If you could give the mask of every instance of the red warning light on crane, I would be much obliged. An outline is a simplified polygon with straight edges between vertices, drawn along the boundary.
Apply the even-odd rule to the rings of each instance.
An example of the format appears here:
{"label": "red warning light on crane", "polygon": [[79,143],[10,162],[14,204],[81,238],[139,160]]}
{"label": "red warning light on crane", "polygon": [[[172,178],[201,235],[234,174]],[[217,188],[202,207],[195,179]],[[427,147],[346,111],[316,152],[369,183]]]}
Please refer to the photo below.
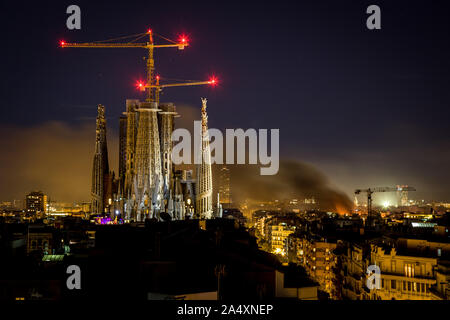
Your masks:
{"label": "red warning light on crane", "polygon": [[180,43],[185,44],[189,41],[188,40],[187,36],[183,35],[181,37],[180,35],[179,41]]}
{"label": "red warning light on crane", "polygon": [[60,45],[62,48],[65,44],[65,41],[60,41]]}
{"label": "red warning light on crane", "polygon": [[218,83],[218,81],[216,77],[211,77],[208,82],[208,84],[213,85],[211,86],[216,86]]}
{"label": "red warning light on crane", "polygon": [[142,91],[145,91],[145,86],[143,82],[141,81],[137,81],[136,84],[136,88]]}

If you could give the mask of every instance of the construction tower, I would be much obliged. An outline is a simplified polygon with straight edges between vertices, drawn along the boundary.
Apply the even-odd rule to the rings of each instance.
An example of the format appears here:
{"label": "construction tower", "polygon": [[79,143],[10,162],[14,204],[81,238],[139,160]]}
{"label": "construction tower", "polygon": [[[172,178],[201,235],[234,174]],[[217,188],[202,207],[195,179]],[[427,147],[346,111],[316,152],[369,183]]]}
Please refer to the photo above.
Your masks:
{"label": "construction tower", "polygon": [[163,185],[164,198],[169,200],[170,196],[170,192],[173,187],[173,176],[172,153],[173,146],[172,135],[174,128],[174,118],[179,116],[177,112],[173,103],[163,103],[159,106],[161,110],[158,114],[160,133],[161,153],[161,157]]}
{"label": "construction tower", "polygon": [[211,156],[209,142],[208,126],[207,121],[208,119],[206,109],[207,99],[202,98],[201,139],[200,147],[197,154],[197,164],[196,199],[196,216],[201,219],[210,219],[213,217],[212,200],[212,181],[211,160]]}

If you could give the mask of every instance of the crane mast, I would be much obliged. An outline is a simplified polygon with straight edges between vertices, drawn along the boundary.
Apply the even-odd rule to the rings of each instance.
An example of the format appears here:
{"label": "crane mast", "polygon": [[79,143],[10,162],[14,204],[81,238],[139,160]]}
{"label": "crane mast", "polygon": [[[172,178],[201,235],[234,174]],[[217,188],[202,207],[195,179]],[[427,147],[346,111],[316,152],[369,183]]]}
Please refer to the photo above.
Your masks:
{"label": "crane mast", "polygon": [[372,217],[372,194],[378,192],[384,192],[411,191],[415,191],[417,190],[413,187],[403,186],[405,187],[396,187],[398,188],[390,187],[377,187],[365,189],[356,189],[355,191],[355,195],[357,195],[361,193],[366,193],[367,195],[367,207],[368,217]]}

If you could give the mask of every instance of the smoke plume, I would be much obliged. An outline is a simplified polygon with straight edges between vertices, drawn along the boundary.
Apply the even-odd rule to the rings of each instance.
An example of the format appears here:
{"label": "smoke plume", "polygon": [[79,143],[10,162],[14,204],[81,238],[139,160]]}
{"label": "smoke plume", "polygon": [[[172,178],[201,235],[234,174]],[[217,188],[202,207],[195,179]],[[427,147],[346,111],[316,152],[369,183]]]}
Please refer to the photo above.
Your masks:
{"label": "smoke plume", "polygon": [[281,200],[296,198],[300,200],[306,198],[310,198],[314,197],[319,206],[323,210],[344,213],[350,212],[352,207],[352,202],[346,194],[333,188],[324,174],[312,166],[304,163],[289,161],[281,161],[278,175],[266,176],[259,175],[259,166],[239,165],[234,165],[230,167],[231,171],[231,178],[232,194],[233,200],[241,202],[247,199],[258,201],[267,201],[276,199]]}

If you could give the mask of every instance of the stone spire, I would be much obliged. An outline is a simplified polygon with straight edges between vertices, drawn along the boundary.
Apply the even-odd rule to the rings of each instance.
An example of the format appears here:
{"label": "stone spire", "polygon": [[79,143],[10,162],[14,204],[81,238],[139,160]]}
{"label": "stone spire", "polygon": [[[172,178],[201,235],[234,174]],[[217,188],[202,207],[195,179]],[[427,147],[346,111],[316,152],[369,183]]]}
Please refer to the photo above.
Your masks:
{"label": "stone spire", "polygon": [[96,131],[95,150],[93,162],[91,192],[92,200],[91,211],[94,213],[104,213],[105,203],[104,194],[105,196],[105,179],[109,173],[109,169],[106,134],[106,128],[105,107],[99,104],[97,107],[98,113],[96,121]]}
{"label": "stone spire", "polygon": [[208,126],[207,122],[208,118],[206,110],[207,99],[202,97],[202,117],[201,122],[202,126],[201,135],[201,142],[198,156],[200,157],[197,167],[196,196],[196,216],[202,219],[209,219],[213,217],[212,200],[212,181],[211,156],[209,142]]}

